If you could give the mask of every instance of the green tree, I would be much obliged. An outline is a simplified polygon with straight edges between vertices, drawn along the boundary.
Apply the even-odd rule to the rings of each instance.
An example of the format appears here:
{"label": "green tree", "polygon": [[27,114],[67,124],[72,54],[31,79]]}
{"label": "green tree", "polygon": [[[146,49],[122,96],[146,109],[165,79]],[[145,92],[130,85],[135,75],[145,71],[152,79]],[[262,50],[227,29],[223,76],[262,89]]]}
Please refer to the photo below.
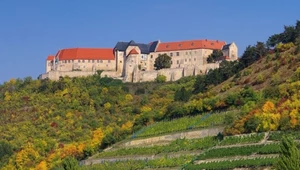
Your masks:
{"label": "green tree", "polygon": [[182,87],[182,88],[176,91],[175,93],[174,100],[177,101],[186,101],[184,102],[188,101],[191,95],[191,92],[186,90],[185,87]]}
{"label": "green tree", "polygon": [[281,152],[280,159],[278,163],[277,168],[281,170],[299,170],[300,168],[300,153],[294,141],[289,137],[283,137],[281,143]]}
{"label": "green tree", "polygon": [[255,50],[257,55],[258,55],[259,58],[263,58],[262,57],[267,55],[268,52],[268,48],[267,50],[266,45],[262,42],[257,42],[256,46],[256,50]]}
{"label": "green tree", "polygon": [[223,56],[223,52],[220,50],[213,50],[212,54],[209,55],[207,59],[207,63],[212,63],[216,62],[217,59]]}
{"label": "green tree", "polygon": [[156,59],[155,61],[154,68],[155,66],[157,71],[158,70],[165,68],[170,68],[171,66],[171,57],[166,54],[161,54],[163,55],[159,55]]}
{"label": "green tree", "polygon": [[9,157],[13,154],[12,146],[7,142],[5,141],[0,141],[0,167],[1,167],[8,162]]}
{"label": "green tree", "polygon": [[73,157],[67,157],[63,159],[62,164],[63,168],[66,170],[78,170],[79,168],[78,161]]}

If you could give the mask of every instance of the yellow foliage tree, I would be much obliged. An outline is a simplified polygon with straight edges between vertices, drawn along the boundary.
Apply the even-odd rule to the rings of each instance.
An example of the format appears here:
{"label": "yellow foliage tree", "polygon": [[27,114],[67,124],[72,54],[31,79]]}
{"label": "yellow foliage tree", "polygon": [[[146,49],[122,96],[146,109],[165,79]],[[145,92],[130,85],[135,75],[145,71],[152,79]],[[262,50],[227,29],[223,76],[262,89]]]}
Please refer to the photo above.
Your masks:
{"label": "yellow foliage tree", "polygon": [[134,124],[130,121],[127,121],[126,123],[122,125],[121,129],[126,131],[130,131],[133,125]]}
{"label": "yellow foliage tree", "polygon": [[36,166],[35,170],[48,170],[46,161],[42,161]]}
{"label": "yellow foliage tree", "polygon": [[131,94],[126,94],[125,99],[127,101],[132,101],[133,99],[133,98]]}
{"label": "yellow foliage tree", "polygon": [[23,149],[17,153],[16,158],[16,165],[18,169],[24,169],[29,168],[28,166],[32,167],[33,165],[34,167],[35,162],[38,160],[39,156],[38,152],[33,148],[31,144],[30,144]]}
{"label": "yellow foliage tree", "polygon": [[96,148],[94,147],[96,147],[101,143],[104,136],[104,134],[101,128],[99,128],[93,131],[93,133],[92,142],[91,140],[92,147]]}
{"label": "yellow foliage tree", "polygon": [[107,112],[111,107],[111,104],[108,102],[104,104],[104,108]]}
{"label": "yellow foliage tree", "polygon": [[152,110],[151,107],[147,106],[142,106],[141,109],[142,114],[143,113],[150,112]]}

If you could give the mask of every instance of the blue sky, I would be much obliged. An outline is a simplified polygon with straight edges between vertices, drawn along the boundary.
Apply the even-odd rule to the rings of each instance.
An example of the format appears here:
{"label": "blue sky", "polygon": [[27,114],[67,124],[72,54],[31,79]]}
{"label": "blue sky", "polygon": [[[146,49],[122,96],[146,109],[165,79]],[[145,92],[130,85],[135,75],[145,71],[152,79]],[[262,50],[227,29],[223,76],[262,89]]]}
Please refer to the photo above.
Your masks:
{"label": "blue sky", "polygon": [[294,25],[300,18],[300,0],[253,0],[249,1],[239,0],[166,0],[98,0],[0,0],[0,56],[1,60],[0,75],[0,84],[12,78],[23,78],[30,75],[35,79],[40,74],[45,72],[45,60],[48,55],[54,54],[60,49],[74,47],[113,47],[117,41],[126,41],[133,40],[146,43],[154,40],[169,41],[197,39],[216,39],[228,42],[235,41],[239,48],[239,55],[241,55],[247,45],[252,45],[259,41],[264,41],[272,34],[281,32],[284,25]]}

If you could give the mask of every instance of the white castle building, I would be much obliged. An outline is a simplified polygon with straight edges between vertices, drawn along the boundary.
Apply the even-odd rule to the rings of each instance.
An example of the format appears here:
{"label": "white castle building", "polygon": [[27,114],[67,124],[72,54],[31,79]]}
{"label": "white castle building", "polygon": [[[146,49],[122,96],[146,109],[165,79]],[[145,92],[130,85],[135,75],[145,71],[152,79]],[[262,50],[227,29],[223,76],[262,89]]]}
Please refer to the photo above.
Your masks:
{"label": "white castle building", "polygon": [[[118,42],[114,48],[72,48],[59,50],[56,55],[47,56],[46,65],[46,73],[39,76],[40,79],[48,78],[54,80],[58,80],[60,76],[68,76],[70,77],[85,76],[96,74],[97,70],[101,70],[103,71],[101,75],[110,77],[122,79],[126,82],[137,82],[152,81],[159,75],[164,75],[167,77],[167,81],[174,81],[179,79],[184,76],[196,75],[205,73],[208,69],[214,69],[219,67],[219,63],[207,63],[207,57],[215,50],[222,50],[224,57],[222,58],[230,61],[237,60],[238,56],[238,49],[235,43],[226,44],[224,41],[212,40],[208,40],[195,40],[172,42],[165,42],[155,41],[147,44],[137,43],[133,41],[127,42]],[[156,70],[154,66],[155,60],[160,54],[168,54],[171,58],[171,67],[167,69]]]}

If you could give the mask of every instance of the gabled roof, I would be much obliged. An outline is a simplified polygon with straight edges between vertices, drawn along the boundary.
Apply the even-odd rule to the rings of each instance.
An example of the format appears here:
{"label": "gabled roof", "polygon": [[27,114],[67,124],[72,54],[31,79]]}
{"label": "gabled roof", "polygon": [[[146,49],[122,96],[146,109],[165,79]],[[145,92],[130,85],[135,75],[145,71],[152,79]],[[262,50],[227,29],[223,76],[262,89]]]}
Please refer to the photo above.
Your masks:
{"label": "gabled roof", "polygon": [[59,50],[57,54],[56,55],[59,59],[60,60],[73,60],[77,59],[94,60],[114,60],[115,56],[114,58],[113,49],[111,48],[71,48],[69,49],[65,49]]}
{"label": "gabled roof", "polygon": [[140,54],[134,49],[132,49],[129,53],[128,55],[136,54]]}
{"label": "gabled roof", "polygon": [[210,49],[214,50],[216,49],[220,49],[226,44],[224,41],[212,40],[189,40],[189,41],[171,42],[160,43],[157,48],[156,52],[171,51],[187,50],[196,49]]}
{"label": "gabled roof", "polygon": [[226,50],[229,49],[229,48],[232,43],[228,44],[227,44],[222,47],[222,50]]}
{"label": "gabled roof", "polygon": [[132,40],[133,41],[127,42],[119,42],[115,45],[114,50],[123,51],[125,51],[126,50],[128,46],[138,46],[140,49],[142,54],[149,54],[150,52],[154,52],[155,49],[158,43],[158,41],[154,41],[154,42],[148,44],[138,43],[137,43]]}
{"label": "gabled roof", "polygon": [[48,62],[49,61],[54,59],[54,56],[53,55],[49,55],[47,58]]}

